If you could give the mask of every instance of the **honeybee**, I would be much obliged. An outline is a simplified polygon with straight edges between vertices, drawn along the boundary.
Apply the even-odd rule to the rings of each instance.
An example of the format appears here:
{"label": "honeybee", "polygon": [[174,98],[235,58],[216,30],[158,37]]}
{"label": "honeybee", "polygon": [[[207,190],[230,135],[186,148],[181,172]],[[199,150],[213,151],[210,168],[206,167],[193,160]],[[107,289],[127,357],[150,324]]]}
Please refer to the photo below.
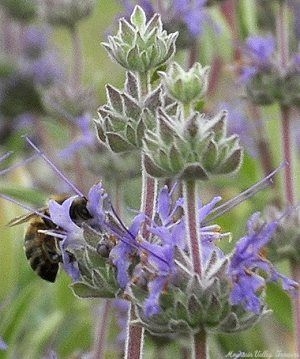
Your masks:
{"label": "honeybee", "polygon": [[[59,227],[46,217],[50,217],[50,216],[48,207],[43,207],[35,212],[16,218],[9,222],[8,226],[14,226],[23,223],[28,222],[28,226],[25,233],[24,243],[25,255],[29,262],[32,269],[43,279],[50,282],[55,282],[60,263],[62,262],[62,257],[59,245],[60,238],[41,232],[47,230],[59,230]],[[86,207],[87,203],[87,199],[84,197],[78,197],[74,199],[70,209],[70,217],[73,222],[79,226],[85,221],[92,218]],[[70,197],[66,195],[60,195],[52,197],[57,203],[61,204]]]}

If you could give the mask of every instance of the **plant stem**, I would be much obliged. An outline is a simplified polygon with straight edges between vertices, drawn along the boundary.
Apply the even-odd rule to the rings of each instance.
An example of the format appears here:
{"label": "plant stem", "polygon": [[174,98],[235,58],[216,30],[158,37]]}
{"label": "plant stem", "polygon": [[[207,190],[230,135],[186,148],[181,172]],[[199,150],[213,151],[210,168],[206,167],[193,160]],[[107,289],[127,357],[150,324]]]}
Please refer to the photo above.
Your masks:
{"label": "plant stem", "polygon": [[[282,135],[283,151],[284,160],[286,161],[285,172],[285,194],[286,202],[290,205],[295,205],[295,195],[293,166],[292,149],[291,125],[290,112],[290,108],[282,104],[280,108],[281,112]],[[284,0],[279,2],[277,11],[276,22],[276,30],[279,61],[279,69],[282,75],[285,74],[288,66],[289,58],[289,50],[288,17],[288,7],[287,2]]]}
{"label": "plant stem", "polygon": [[[296,194],[294,176],[293,149],[291,130],[290,108],[284,105],[280,105],[281,113],[282,134],[283,152],[284,159],[286,163],[284,175],[285,199],[288,206],[292,206],[296,204]],[[288,68],[289,58],[289,38],[288,9],[288,5],[286,0],[282,0],[278,5],[276,20],[276,31],[278,48],[279,64],[279,71],[283,77],[286,73]],[[295,337],[295,345],[297,352],[299,358],[300,356],[300,294],[298,290],[294,302]],[[292,277],[296,282],[300,282],[300,263],[290,260],[291,265]]]}
{"label": "plant stem", "polygon": [[296,201],[295,198],[295,188],[294,177],[292,148],[293,148],[292,144],[290,110],[287,106],[281,106],[281,114],[282,132],[283,152],[283,156],[286,163],[284,170],[284,174],[285,180],[284,179],[285,193],[285,198],[288,205],[294,205]]}
{"label": "plant stem", "polygon": [[71,77],[71,85],[74,86],[74,90],[78,89],[81,83],[82,78],[83,66],[83,60],[82,55],[81,42],[79,34],[78,28],[76,25],[70,28],[70,29],[73,51],[73,65]]}
{"label": "plant stem", "polygon": [[[193,180],[183,182],[184,200],[185,206],[184,208],[186,220],[187,236],[187,242],[194,272],[201,279],[203,275],[202,258],[201,259],[202,253],[200,233],[200,226],[198,214],[197,191],[197,182]],[[203,330],[193,336],[192,341],[192,348],[193,358],[200,359],[206,359],[206,334]]]}
{"label": "plant stem", "polygon": [[129,320],[128,321],[127,329],[128,329],[127,333],[125,351],[125,359],[138,359],[142,358],[143,347],[144,341],[144,328],[142,327],[132,325],[131,322],[136,319],[135,311],[133,305],[131,305],[129,309],[128,316]]}
{"label": "plant stem", "polygon": [[288,66],[289,58],[289,31],[288,25],[289,27],[288,20],[288,6],[286,0],[281,0],[278,5],[276,20],[276,32],[278,52],[279,62],[279,69],[281,74],[285,74],[286,70]]}
{"label": "plant stem", "polygon": [[[125,357],[127,359],[138,359],[142,357],[142,353],[144,340],[144,328],[130,324],[136,319],[134,308],[132,304],[129,310],[128,333],[126,340]],[[142,172],[142,191],[141,212],[144,212],[148,218],[153,218],[155,205],[157,187],[156,180],[153,178],[148,176],[143,167]],[[144,241],[149,237],[149,233],[145,225],[142,230],[142,234]],[[144,161],[144,156],[142,156],[142,161]]]}
{"label": "plant stem", "polygon": [[99,319],[98,324],[96,331],[96,335],[92,357],[92,359],[101,359],[105,357],[106,340],[109,324],[108,320],[111,309],[111,301],[109,300],[105,300],[98,315]]}
{"label": "plant stem", "polygon": [[193,41],[191,46],[190,47],[188,54],[188,68],[191,68],[198,59],[199,57],[199,41],[196,37]]}
{"label": "plant stem", "polygon": [[[295,328],[295,343],[296,351],[298,355],[299,358],[300,354],[300,291],[299,288],[295,295],[294,302],[294,308]],[[300,283],[300,264],[298,263],[293,263],[292,261],[291,266],[292,276],[294,280]]]}
{"label": "plant stem", "polygon": [[185,209],[187,232],[187,238],[189,251],[191,258],[194,271],[201,279],[202,275],[201,244],[200,235],[199,231],[200,225],[198,217],[197,190],[196,181],[191,180],[189,181],[184,181],[183,185]]}
{"label": "plant stem", "polygon": [[[237,17],[237,0],[228,0],[226,1],[221,3],[220,6],[221,11],[227,22],[231,30],[232,34],[232,39],[233,43],[238,44],[240,41],[240,34],[238,22]],[[239,46],[235,46],[234,48],[234,52],[233,56],[235,61],[239,61],[241,57],[241,51]]]}
{"label": "plant stem", "polygon": [[195,359],[204,359],[208,358],[207,343],[207,336],[205,331],[204,330],[197,333],[193,336],[193,343],[192,358]]}

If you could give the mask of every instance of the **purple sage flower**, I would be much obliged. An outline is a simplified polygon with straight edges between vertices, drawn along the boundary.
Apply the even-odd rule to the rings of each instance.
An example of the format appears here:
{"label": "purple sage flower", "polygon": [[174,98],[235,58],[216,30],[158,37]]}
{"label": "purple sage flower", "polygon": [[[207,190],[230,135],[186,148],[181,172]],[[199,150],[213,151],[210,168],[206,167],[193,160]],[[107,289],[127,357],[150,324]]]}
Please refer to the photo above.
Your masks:
{"label": "purple sage flower", "polygon": [[137,241],[137,237],[145,218],[144,214],[140,213],[134,218],[130,227],[126,230],[120,231],[120,229],[115,227],[111,227],[112,233],[119,239],[119,243],[112,249],[109,256],[113,263],[117,269],[117,280],[121,288],[125,288],[129,282],[130,278],[128,270],[132,262],[133,257],[140,245]]}
{"label": "purple sage flower", "polygon": [[[150,224],[148,228],[152,236],[149,241],[145,241],[141,242],[143,246],[143,252],[146,248],[145,262],[141,264],[143,270],[151,273],[151,278],[148,284],[149,295],[144,302],[144,314],[149,317],[160,312],[159,300],[162,293],[166,287],[176,280],[178,268],[175,262],[175,251],[176,247],[185,250],[186,246],[185,240],[186,236],[185,220],[183,214],[176,220],[175,213],[181,208],[183,211],[183,199],[179,198],[172,207],[172,191],[169,192],[166,186],[159,192],[155,219]],[[225,235],[219,233],[219,226],[213,225],[205,226],[204,224],[200,229],[200,236],[203,243],[203,258],[206,263],[214,250],[220,258],[225,255],[213,243]],[[211,202],[203,206],[199,202],[199,222],[202,223],[212,210],[216,204],[220,201],[221,197],[215,197]],[[141,270],[140,266],[137,270]]]}
{"label": "purple sage flower", "polygon": [[51,220],[62,230],[61,234],[53,233],[54,238],[59,236],[63,239],[60,242],[60,246],[62,254],[63,264],[64,269],[70,276],[74,281],[79,280],[80,274],[77,264],[73,259],[69,251],[68,250],[77,248],[83,245],[83,230],[78,226],[73,221],[70,216],[70,208],[75,198],[79,196],[72,196],[64,201],[61,205],[54,200],[49,200],[49,212]]}
{"label": "purple sage flower", "polygon": [[[259,295],[260,291],[264,288],[267,282],[272,281],[278,282],[281,279],[283,289],[292,292],[297,288],[298,284],[279,273],[267,259],[263,256],[262,251],[263,247],[270,241],[277,228],[278,223],[274,222],[263,224],[257,231],[257,226],[259,213],[255,213],[248,222],[248,234],[239,240],[235,247],[230,263],[229,274],[232,278],[233,286],[231,294],[231,304],[236,305],[241,304],[249,311],[259,314],[263,308],[263,302]],[[265,276],[261,276],[258,270],[263,272]]]}

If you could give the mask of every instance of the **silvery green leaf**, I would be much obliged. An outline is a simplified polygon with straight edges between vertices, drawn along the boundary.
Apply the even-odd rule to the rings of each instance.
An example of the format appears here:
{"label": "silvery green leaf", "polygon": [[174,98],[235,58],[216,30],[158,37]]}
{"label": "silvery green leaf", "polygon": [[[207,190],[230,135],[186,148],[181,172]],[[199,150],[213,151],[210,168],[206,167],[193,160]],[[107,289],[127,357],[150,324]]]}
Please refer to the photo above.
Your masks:
{"label": "silvery green leaf", "polygon": [[116,133],[108,132],[106,134],[108,142],[109,145],[112,151],[117,153],[122,152],[130,151],[135,149],[135,147],[131,144],[123,137],[120,135]]}

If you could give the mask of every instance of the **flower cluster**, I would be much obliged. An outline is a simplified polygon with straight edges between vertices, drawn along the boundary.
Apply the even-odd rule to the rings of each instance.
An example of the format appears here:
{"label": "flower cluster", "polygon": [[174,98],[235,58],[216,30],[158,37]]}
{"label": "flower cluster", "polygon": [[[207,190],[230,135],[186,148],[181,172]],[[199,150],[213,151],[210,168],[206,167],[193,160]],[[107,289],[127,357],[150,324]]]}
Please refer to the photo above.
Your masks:
{"label": "flower cluster", "polygon": [[178,176],[182,179],[197,179],[206,180],[210,178],[214,175],[219,175],[230,174],[238,170],[241,164],[243,156],[243,151],[239,144],[238,136],[234,135],[227,137],[227,129],[226,123],[227,113],[223,111],[213,117],[209,117],[204,114],[195,112],[185,119],[183,110],[178,110],[175,116],[171,116],[163,110],[159,109],[157,118],[158,124],[156,131],[147,131],[144,141],[145,153],[145,166],[146,170],[151,176],[158,177],[167,177]]}
{"label": "flower cluster", "polygon": [[279,63],[278,58],[275,39],[271,34],[266,36],[250,36],[246,41],[243,51],[245,59],[245,65],[242,66],[240,80],[246,84],[247,93],[253,102],[262,105],[267,105],[276,102],[286,106],[293,105],[299,106],[299,80],[300,76],[299,67],[299,54],[295,53],[290,57],[289,62],[285,68]]}
{"label": "flower cluster", "polygon": [[46,21],[53,25],[63,26],[67,27],[72,28],[81,20],[85,18],[90,15],[93,9],[95,4],[95,0],[88,0],[84,1],[76,0],[46,0],[48,1],[41,2],[40,6],[42,14]]}
{"label": "flower cluster", "polygon": [[[72,286],[75,293],[82,297],[116,297],[129,299],[136,306],[139,320],[151,333],[163,335],[173,333],[197,331],[202,326],[209,330],[230,332],[249,327],[265,313],[264,290],[268,281],[282,281],[283,289],[293,292],[297,286],[295,282],[278,273],[273,266],[262,254],[261,250],[269,242],[277,227],[277,221],[257,227],[257,213],[250,219],[248,225],[248,234],[240,240],[232,253],[227,255],[215,244],[229,233],[221,234],[219,225],[206,225],[205,221],[215,206],[221,200],[218,196],[205,206],[199,203],[198,214],[201,225],[199,229],[203,249],[204,275],[201,279],[193,272],[186,243],[186,229],[183,198],[172,201],[172,192],[167,187],[163,187],[158,196],[154,219],[147,218],[144,213],[137,214],[127,229],[115,212],[104,189],[100,183],[92,187],[87,196],[86,219],[80,222],[70,215],[70,209],[76,197],[71,197],[61,204],[54,201],[49,202],[49,211],[51,219],[58,227],[64,237],[61,246],[65,266],[74,280]],[[144,227],[150,235],[146,241],[141,234]],[[70,262],[70,255],[75,257]],[[57,230],[53,235],[57,236]]]}
{"label": "flower cluster", "polygon": [[22,46],[21,53],[17,60],[11,59],[11,53],[12,49],[8,49],[6,56],[1,64],[2,72],[2,77],[0,89],[0,108],[1,114],[7,118],[14,119],[23,114],[44,114],[44,109],[40,89],[49,87],[62,78],[63,72],[60,66],[57,62],[57,58],[49,47],[47,30],[35,26],[26,26],[23,31]]}
{"label": "flower cluster", "polygon": [[278,221],[278,228],[271,243],[268,246],[268,254],[271,260],[275,262],[285,259],[287,259],[294,262],[298,262],[300,259],[300,231],[299,227],[300,223],[300,210],[299,206],[294,207],[290,206],[281,211],[278,207],[270,206],[264,210],[263,217],[268,221]]}

